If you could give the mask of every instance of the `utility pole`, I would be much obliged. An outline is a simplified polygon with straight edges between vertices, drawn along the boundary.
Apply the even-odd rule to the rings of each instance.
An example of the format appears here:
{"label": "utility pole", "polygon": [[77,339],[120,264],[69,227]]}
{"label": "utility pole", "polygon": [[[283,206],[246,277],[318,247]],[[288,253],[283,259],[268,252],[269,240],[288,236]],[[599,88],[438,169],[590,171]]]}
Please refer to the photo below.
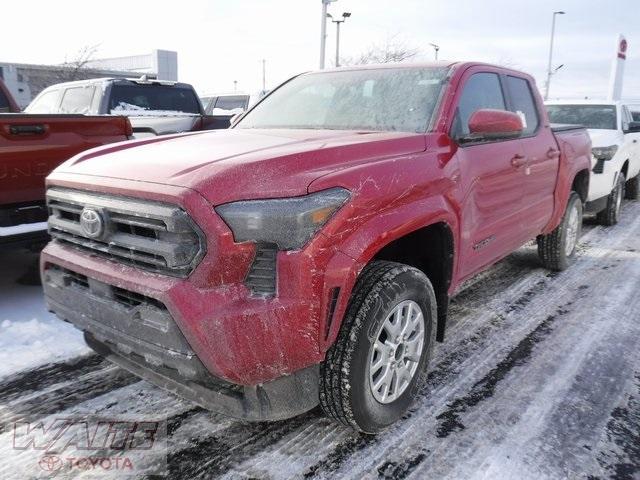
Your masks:
{"label": "utility pole", "polygon": [[566,13],[563,11],[553,11],[550,44],[548,61],[547,76],[545,86],[545,90],[544,99],[547,100],[549,95],[551,77],[553,73],[552,68],[552,61],[555,30],[556,15],[563,15]]}
{"label": "utility pole", "polygon": [[339,56],[340,46],[340,28],[341,24],[345,22],[347,18],[351,16],[351,12],[344,12],[342,15],[342,19],[340,20],[333,19],[331,14],[327,13],[327,17],[332,19],[332,22],[336,24],[336,45],[335,64],[336,68],[340,66]]}
{"label": "utility pole", "polygon": [[326,26],[327,12],[328,4],[333,2],[337,0],[322,0],[322,11],[321,28],[320,51],[320,69],[324,69],[325,65],[325,61],[326,39],[327,36],[326,31]]}
{"label": "utility pole", "polygon": [[434,48],[435,61],[439,60],[438,59],[438,54],[440,47],[437,45],[433,43],[430,43],[428,44]]}
{"label": "utility pole", "polygon": [[262,91],[265,92],[266,90],[266,59],[263,59],[262,62]]}
{"label": "utility pole", "polygon": [[238,81],[236,80],[233,81],[234,85],[234,92],[238,91],[237,90],[237,85]]}

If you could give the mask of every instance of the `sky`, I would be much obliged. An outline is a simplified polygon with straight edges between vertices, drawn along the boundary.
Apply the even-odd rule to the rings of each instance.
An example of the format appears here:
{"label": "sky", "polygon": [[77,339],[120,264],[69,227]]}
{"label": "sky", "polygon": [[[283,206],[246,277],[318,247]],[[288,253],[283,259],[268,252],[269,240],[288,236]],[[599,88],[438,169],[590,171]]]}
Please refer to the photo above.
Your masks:
{"label": "sky", "polygon": [[[266,60],[267,88],[272,88],[294,74],[319,68],[321,0],[183,0],[179,2],[138,0],[112,0],[100,3],[74,0],[30,0],[27,11],[25,2],[2,2],[3,25],[0,31],[0,61],[44,64],[59,63],[72,58],[82,47],[97,45],[96,59],[147,53],[156,48],[178,51],[179,80],[193,84],[200,93],[233,92],[235,80],[239,91],[254,92],[262,86],[262,59]],[[618,34],[623,32],[629,43],[623,97],[640,99],[640,0],[337,0],[328,7],[335,17],[346,11],[353,13],[341,29],[341,57],[356,56],[373,44],[383,44],[391,39],[422,51],[418,59],[432,60],[434,51],[429,42],[440,45],[440,58],[450,60],[476,60],[502,64],[532,73],[540,87],[544,85],[548,56],[552,11],[563,10],[566,14],[557,17],[553,65],[564,65],[552,79],[550,98],[605,97]],[[328,23],[327,65],[332,65],[335,57],[335,25]]]}

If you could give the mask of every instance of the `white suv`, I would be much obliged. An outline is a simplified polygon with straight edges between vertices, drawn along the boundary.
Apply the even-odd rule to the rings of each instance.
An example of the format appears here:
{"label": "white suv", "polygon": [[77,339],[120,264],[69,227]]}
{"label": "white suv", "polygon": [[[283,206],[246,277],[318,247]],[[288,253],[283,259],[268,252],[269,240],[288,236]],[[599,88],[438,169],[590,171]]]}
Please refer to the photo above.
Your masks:
{"label": "white suv", "polygon": [[620,102],[588,100],[582,101],[550,101],[546,103],[551,123],[583,125],[587,128],[592,140],[592,170],[590,178],[587,210],[597,213],[598,220],[605,225],[615,225],[618,220],[622,198],[637,199],[640,192],[640,122],[634,122],[628,107]]}

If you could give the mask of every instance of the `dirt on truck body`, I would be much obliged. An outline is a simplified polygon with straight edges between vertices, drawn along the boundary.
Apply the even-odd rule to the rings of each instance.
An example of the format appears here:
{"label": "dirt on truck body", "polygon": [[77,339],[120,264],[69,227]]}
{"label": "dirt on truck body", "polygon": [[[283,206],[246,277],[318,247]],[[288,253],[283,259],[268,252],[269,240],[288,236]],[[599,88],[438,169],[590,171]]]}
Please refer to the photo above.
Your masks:
{"label": "dirt on truck body", "polygon": [[254,421],[288,418],[320,404],[327,415],[362,432],[377,433],[404,415],[425,377],[434,342],[445,338],[448,303],[461,284],[529,241],[537,238],[540,260],[550,270],[563,270],[572,263],[580,233],[590,165],[590,141],[585,129],[574,128],[553,132],[531,76],[512,70],[482,63],[442,63],[351,68],[303,74],[283,84],[241,117],[230,130],[178,135],[96,149],[67,161],[48,178],[49,229],[53,239],[40,258],[48,308],[84,331],[87,342],[97,351],[135,374],[217,412]]}

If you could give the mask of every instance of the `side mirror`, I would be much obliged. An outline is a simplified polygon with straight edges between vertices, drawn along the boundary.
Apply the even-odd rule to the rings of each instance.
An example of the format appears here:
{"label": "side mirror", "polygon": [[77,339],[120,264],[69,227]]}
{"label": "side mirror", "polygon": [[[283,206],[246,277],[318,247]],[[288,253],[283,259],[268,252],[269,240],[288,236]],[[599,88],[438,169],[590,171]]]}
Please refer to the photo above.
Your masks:
{"label": "side mirror", "polygon": [[516,137],[522,133],[523,129],[523,124],[520,116],[515,113],[503,110],[487,109],[481,109],[473,113],[470,118],[468,124],[470,134],[464,139],[468,141],[498,139],[503,138]]}
{"label": "side mirror", "polygon": [[628,127],[624,132],[625,133],[640,133],[640,121],[631,121],[633,122],[629,122]]}

